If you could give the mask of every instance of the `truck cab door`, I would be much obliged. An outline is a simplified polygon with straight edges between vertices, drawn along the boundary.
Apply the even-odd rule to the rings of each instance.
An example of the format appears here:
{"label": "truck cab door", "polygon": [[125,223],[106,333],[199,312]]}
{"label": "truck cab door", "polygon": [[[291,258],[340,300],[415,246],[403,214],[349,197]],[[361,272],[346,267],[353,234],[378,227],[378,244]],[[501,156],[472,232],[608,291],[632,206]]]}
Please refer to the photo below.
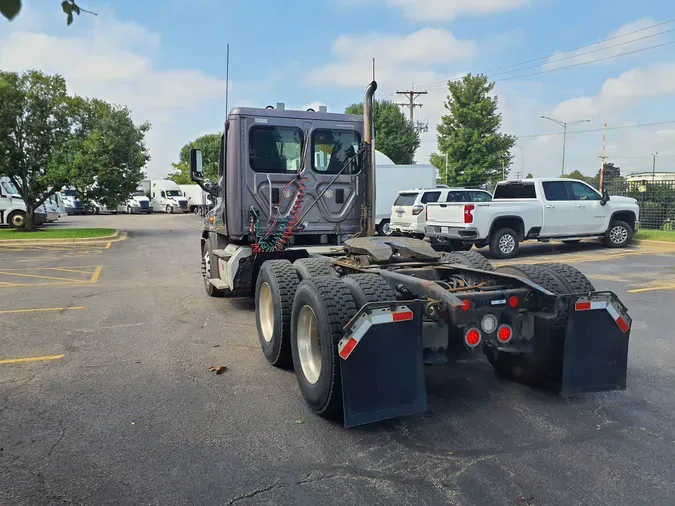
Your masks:
{"label": "truck cab door", "polygon": [[567,183],[564,181],[544,181],[542,184],[544,194],[542,200],[543,208],[543,222],[542,229],[540,233],[540,237],[554,237],[571,236],[581,233],[577,226],[576,202],[572,200],[568,192]]}
{"label": "truck cab door", "polygon": [[575,210],[577,218],[575,219],[577,231],[584,234],[604,233],[609,224],[609,209],[605,206],[601,205],[601,195],[592,188],[584,183],[575,181],[566,182],[568,189],[568,194],[573,197],[575,204]]}

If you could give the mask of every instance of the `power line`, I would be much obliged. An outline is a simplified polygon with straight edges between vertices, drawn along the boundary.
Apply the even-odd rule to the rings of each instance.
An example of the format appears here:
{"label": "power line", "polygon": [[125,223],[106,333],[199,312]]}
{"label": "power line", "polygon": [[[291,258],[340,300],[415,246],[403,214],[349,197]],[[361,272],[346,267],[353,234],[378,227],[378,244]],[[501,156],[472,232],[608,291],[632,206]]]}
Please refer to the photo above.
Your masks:
{"label": "power line", "polygon": [[[547,60],[555,56],[558,56],[584,48],[593,46],[641,32],[674,22],[675,18],[643,28],[608,38],[596,42],[587,44],[563,51],[513,64],[484,71],[482,74],[487,74],[515,67],[542,60]],[[655,34],[632,40],[576,55],[559,59],[547,63],[552,63],[592,53],[635,42],[661,34],[670,32],[674,30],[666,30]],[[433,82],[422,85],[418,87],[428,89],[435,88],[439,85],[445,86],[449,82],[459,81],[458,79]],[[507,74],[530,68],[541,66],[541,64],[519,69],[515,69],[511,71],[498,73],[497,75]]]}
{"label": "power line", "polygon": [[[616,130],[634,128],[640,128],[644,127],[666,125],[671,124],[675,124],[675,120],[671,120],[669,121],[655,122],[611,127],[607,127],[607,130]],[[521,135],[517,135],[518,138],[534,138],[550,136],[558,136],[564,134],[561,132],[555,132],[551,133],[535,134]],[[595,128],[597,129],[576,130],[568,131],[567,135],[586,133],[602,132],[605,128]]]}

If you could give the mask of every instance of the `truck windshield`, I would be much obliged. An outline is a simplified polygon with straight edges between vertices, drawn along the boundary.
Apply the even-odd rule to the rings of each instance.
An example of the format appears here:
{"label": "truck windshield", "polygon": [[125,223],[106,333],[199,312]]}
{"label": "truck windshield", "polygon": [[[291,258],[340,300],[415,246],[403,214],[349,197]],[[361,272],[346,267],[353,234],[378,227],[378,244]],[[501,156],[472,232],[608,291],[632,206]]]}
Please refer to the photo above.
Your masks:
{"label": "truck windshield", "polygon": [[18,195],[19,193],[13,182],[3,181],[4,182],[0,183],[5,194],[12,195]]}
{"label": "truck windshield", "polygon": [[63,196],[70,197],[76,197],[76,190],[72,189],[66,189],[68,190],[64,190],[61,192]]}
{"label": "truck windshield", "polygon": [[138,196],[142,197],[146,195],[145,194],[142,190],[140,190],[133,193],[134,196]]}
{"label": "truck windshield", "polygon": [[494,193],[494,199],[535,199],[536,195],[535,188],[533,183],[505,183],[497,186]]}
{"label": "truck windshield", "polygon": [[166,193],[167,197],[175,197],[182,196],[182,192],[179,190],[166,190]]}
{"label": "truck windshield", "polygon": [[313,165],[313,169],[317,172],[328,174],[338,174],[342,168],[344,163],[349,159],[351,149],[356,154],[361,139],[359,133],[351,130],[323,129],[316,129],[312,135]]}

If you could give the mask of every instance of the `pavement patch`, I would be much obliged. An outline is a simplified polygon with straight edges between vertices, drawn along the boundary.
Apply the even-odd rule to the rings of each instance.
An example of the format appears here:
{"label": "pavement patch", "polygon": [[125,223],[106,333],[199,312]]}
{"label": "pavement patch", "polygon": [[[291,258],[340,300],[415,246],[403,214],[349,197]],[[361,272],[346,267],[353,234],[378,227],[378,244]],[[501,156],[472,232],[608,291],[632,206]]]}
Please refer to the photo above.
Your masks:
{"label": "pavement patch", "polygon": [[97,283],[103,266],[93,266],[53,267],[16,268],[12,269],[0,269],[0,288],[9,287],[25,287],[55,285],[72,285],[93,284]]}

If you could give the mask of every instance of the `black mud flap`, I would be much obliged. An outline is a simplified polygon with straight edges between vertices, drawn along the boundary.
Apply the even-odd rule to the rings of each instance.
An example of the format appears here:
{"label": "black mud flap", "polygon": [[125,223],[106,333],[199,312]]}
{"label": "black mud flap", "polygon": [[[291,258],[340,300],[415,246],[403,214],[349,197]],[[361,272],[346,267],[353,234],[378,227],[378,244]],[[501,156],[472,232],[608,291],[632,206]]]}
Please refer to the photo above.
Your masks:
{"label": "black mud flap", "polygon": [[628,350],[631,322],[626,309],[613,292],[594,292],[587,296],[568,296],[568,322],[565,341],[561,395],[567,395],[585,392],[595,392],[626,389]]}
{"label": "black mud flap", "polygon": [[424,412],[427,407],[422,348],[422,307],[420,302],[366,303],[345,328],[345,336],[338,345],[341,365],[344,423],[347,428],[392,418]]}

